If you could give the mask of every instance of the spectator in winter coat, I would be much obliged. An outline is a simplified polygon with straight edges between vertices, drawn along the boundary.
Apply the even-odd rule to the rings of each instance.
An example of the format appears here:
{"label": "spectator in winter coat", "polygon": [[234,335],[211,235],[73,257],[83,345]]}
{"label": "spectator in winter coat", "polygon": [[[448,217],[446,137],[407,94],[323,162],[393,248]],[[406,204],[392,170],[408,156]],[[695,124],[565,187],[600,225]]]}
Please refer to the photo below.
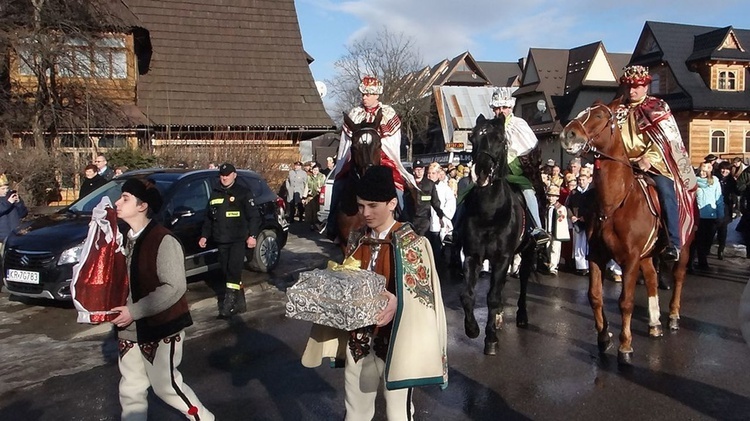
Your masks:
{"label": "spectator in winter coat", "polygon": [[24,203],[20,198],[17,191],[11,190],[6,176],[3,173],[0,177],[0,243],[3,243],[12,230],[19,226],[20,220],[29,213]]}
{"label": "spectator in winter coat", "polygon": [[698,262],[697,268],[703,270],[709,269],[707,259],[713,239],[716,233],[716,222],[724,217],[724,202],[719,181],[716,177],[712,175],[712,165],[704,161],[699,168],[698,187],[696,194],[696,199],[700,215],[700,219],[693,246],[691,246],[691,257],[690,262],[692,265],[693,259],[697,254]]}

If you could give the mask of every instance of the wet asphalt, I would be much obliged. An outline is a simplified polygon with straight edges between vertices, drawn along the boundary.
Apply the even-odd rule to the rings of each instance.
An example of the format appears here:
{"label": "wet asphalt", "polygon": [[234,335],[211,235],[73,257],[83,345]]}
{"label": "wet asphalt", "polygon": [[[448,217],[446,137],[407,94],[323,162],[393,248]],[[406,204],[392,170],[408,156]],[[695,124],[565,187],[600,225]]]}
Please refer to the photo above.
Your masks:
{"label": "wet asphalt", "polygon": [[[441,278],[449,329],[449,386],[445,391],[433,386],[414,391],[417,420],[477,420],[642,419],[657,420],[750,419],[750,347],[742,340],[737,321],[738,301],[750,275],[750,261],[743,257],[709,258],[710,271],[688,276],[683,296],[681,329],[657,339],[648,338],[646,291],[644,286],[637,286],[633,331],[634,365],[625,371],[617,366],[616,347],[601,356],[597,349],[592,316],[586,295],[587,279],[565,271],[556,276],[537,275],[530,283],[528,297],[529,327],[521,330],[514,325],[519,281],[510,278],[503,296],[505,324],[499,333],[500,348],[497,357],[484,356],[482,338],[468,339],[463,332],[463,313],[458,300],[462,282],[445,271]],[[249,274],[248,313],[229,321],[216,320],[216,303],[212,290],[204,280],[191,283],[189,297],[195,325],[189,329],[181,371],[186,381],[219,420],[338,420],[344,417],[343,370],[322,366],[315,369],[304,369],[299,361],[311,325],[284,317],[285,289],[300,270],[323,265],[329,256],[337,256],[336,248],[300,224],[295,223],[279,269],[271,276]],[[116,347],[108,326],[89,327],[75,324],[75,311],[64,305],[11,298],[4,291],[0,296],[0,420],[117,420],[118,416]],[[622,285],[605,281],[605,310],[616,340],[620,324],[617,300]],[[156,399],[151,400],[149,420],[181,420],[182,417]],[[482,325],[486,317],[487,278],[481,278],[476,313]],[[659,291],[663,323],[666,327],[670,291]],[[383,401],[379,400],[377,421],[382,419]]]}

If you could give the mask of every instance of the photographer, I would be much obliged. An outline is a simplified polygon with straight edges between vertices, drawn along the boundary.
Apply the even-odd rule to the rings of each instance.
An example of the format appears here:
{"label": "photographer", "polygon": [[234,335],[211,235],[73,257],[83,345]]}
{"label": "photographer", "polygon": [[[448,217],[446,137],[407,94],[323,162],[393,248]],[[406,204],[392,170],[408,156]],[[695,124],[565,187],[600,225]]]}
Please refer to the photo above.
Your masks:
{"label": "photographer", "polygon": [[11,190],[6,175],[2,174],[0,177],[0,242],[4,242],[6,237],[19,225],[21,219],[27,215],[28,211],[24,203],[20,198],[16,190]]}

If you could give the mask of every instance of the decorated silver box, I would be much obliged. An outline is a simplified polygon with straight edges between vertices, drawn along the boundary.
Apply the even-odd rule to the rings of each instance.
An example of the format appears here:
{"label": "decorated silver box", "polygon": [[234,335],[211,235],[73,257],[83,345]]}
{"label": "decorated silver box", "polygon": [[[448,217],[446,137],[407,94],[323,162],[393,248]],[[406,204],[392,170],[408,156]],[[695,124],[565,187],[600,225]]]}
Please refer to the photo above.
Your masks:
{"label": "decorated silver box", "polygon": [[385,277],[374,272],[363,270],[344,270],[316,269],[311,271],[301,273],[298,282],[287,290],[286,316],[295,319],[302,320],[349,331],[363,327],[376,324],[376,314],[387,305],[387,299],[380,295],[385,289]]}

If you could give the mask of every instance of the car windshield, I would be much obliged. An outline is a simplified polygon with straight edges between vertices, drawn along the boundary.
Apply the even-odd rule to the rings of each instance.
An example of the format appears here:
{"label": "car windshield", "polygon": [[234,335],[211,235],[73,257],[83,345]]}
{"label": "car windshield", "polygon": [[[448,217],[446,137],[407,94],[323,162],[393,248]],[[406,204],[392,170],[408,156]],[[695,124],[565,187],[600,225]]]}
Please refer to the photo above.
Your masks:
{"label": "car windshield", "polygon": [[[112,204],[116,202],[121,195],[121,186],[127,179],[119,179],[112,180],[71,204],[67,211],[79,214],[82,213],[91,213],[94,207],[100,203],[101,199],[105,196],[109,197]],[[161,179],[157,180],[149,180],[155,183],[157,188],[163,196],[165,192],[174,181],[167,179]]]}

